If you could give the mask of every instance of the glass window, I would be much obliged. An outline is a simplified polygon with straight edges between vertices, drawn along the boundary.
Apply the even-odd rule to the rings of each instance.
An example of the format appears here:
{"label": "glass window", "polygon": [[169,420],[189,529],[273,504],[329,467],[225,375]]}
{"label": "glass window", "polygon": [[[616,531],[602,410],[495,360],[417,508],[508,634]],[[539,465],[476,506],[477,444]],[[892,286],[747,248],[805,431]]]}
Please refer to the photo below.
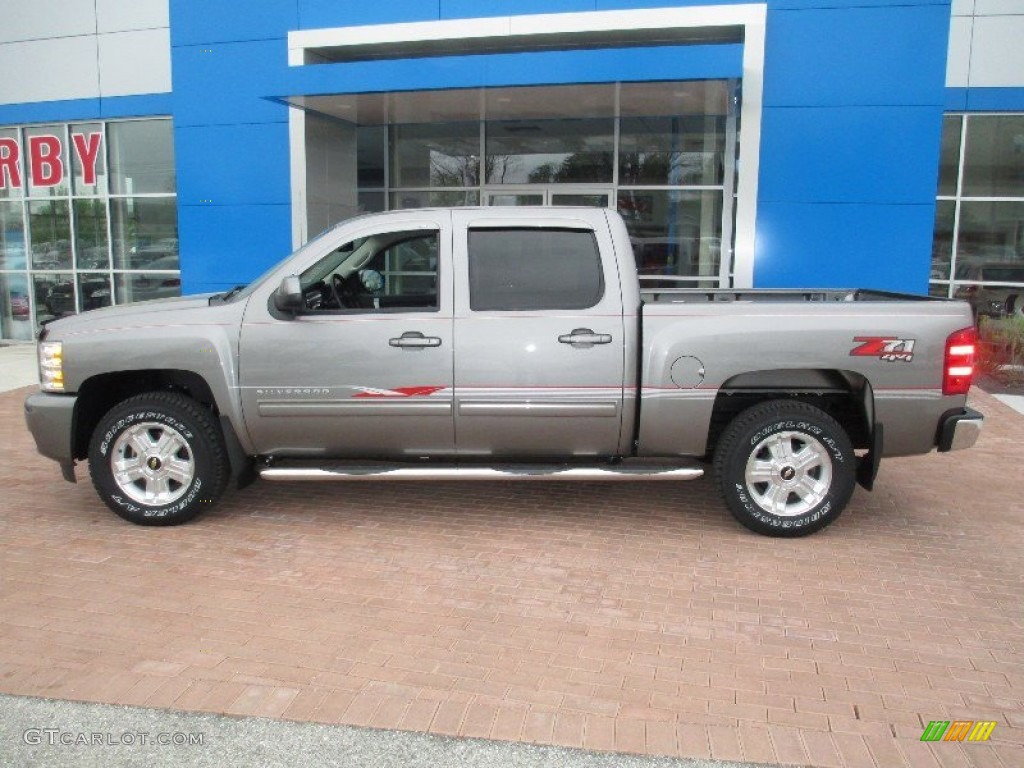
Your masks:
{"label": "glass window", "polygon": [[172,126],[170,120],[143,120],[110,123],[108,127],[109,135],[109,148],[112,183],[111,194],[128,195],[150,193],[174,193],[176,188]]}
{"label": "glass window", "polygon": [[508,229],[471,229],[468,238],[470,293],[471,309],[475,311],[502,310],[583,309],[597,305],[603,294],[603,281],[599,251],[594,234],[589,231],[561,229]]}
{"label": "glass window", "polygon": [[359,126],[357,130],[357,183],[360,188],[369,187],[382,188],[386,186],[387,126]]}
{"label": "glass window", "polygon": [[606,193],[551,193],[551,206],[580,206],[605,208],[610,206],[610,195]]}
{"label": "glass window", "polygon": [[85,311],[110,306],[112,302],[112,294],[109,273],[78,273],[78,311]]}
{"label": "glass window", "polygon": [[384,191],[367,191],[361,190],[358,194],[358,204],[360,212],[364,213],[377,212],[382,212],[386,210],[386,196]]}
{"label": "glass window", "polygon": [[96,123],[72,124],[70,130],[73,177],[73,194],[78,195],[94,195],[105,194],[107,189],[106,156],[102,124]]}
{"label": "glass window", "polygon": [[393,187],[463,187],[479,185],[479,159],[480,147],[479,122],[414,125],[397,125],[392,128],[391,166]]}
{"label": "glass window", "polygon": [[101,199],[77,199],[72,202],[75,222],[75,243],[78,269],[94,270],[99,269],[109,269],[110,264],[107,233],[107,223],[106,202]]}
{"label": "glass window", "polygon": [[[98,121],[0,128],[0,337],[31,340],[40,323],[53,318],[132,300],[180,295],[177,220],[171,121],[167,118],[123,121]],[[112,278],[111,269],[131,271]]]}
{"label": "glass window", "polygon": [[35,197],[67,196],[69,188],[68,154],[65,144],[65,131],[63,125],[53,125],[28,128],[24,129],[23,150],[23,166],[26,172],[28,196]]}
{"label": "glass window", "polygon": [[941,144],[938,195],[943,196],[952,196],[956,194],[957,178],[959,171],[960,145],[963,119],[961,115],[946,115],[943,120],[943,126]]}
{"label": "glass window", "polygon": [[114,275],[117,303],[121,304],[180,296],[180,276],[176,274],[160,273],[144,273],[122,273]]}
{"label": "glass window", "polygon": [[488,205],[493,206],[536,206],[543,205],[544,201],[544,193],[493,193],[488,196]]}
{"label": "glass window", "polygon": [[696,116],[623,118],[620,127],[619,183],[623,185],[722,185],[724,171],[725,117]]}
{"label": "glass window", "polygon": [[618,197],[618,209],[625,221],[629,232],[639,274],[651,275],[706,276],[718,274],[722,247],[721,241],[722,191],[620,190]]}
{"label": "glass window", "polygon": [[1024,194],[1024,115],[1005,116],[981,116],[969,118],[966,139],[963,190],[964,197],[1016,197]]}
{"label": "glass window", "polygon": [[377,234],[346,243],[305,271],[300,277],[307,308],[313,310],[435,310],[438,306],[438,253],[439,235],[437,231],[410,230]]}
{"label": "glass window", "polygon": [[23,274],[6,274],[0,273],[0,337],[11,339],[28,341],[33,338],[33,331],[30,319],[30,305],[27,280]]}
{"label": "glass window", "polygon": [[1024,263],[1024,200],[1009,202],[962,201],[959,227],[957,265],[957,275],[960,276],[962,268],[985,264]]}
{"label": "glass window", "polygon": [[22,203],[0,200],[0,270],[24,269],[26,265],[26,251],[24,231]]}
{"label": "glass window", "polygon": [[412,191],[392,192],[391,197],[391,203],[392,209],[405,209],[431,207],[475,206],[479,204],[479,193],[475,191],[462,191],[450,190],[448,191]]}
{"label": "glass window", "polygon": [[175,198],[113,198],[111,202],[111,207],[114,265],[115,269],[174,270],[179,269],[176,202]]}
{"label": "glass window", "polygon": [[64,270],[72,268],[72,261],[69,208],[67,200],[53,200],[51,201],[33,201],[28,203],[30,234],[30,260],[32,269],[51,270]]}
{"label": "glass window", "polygon": [[614,138],[614,119],[525,120],[488,122],[486,128],[487,145],[486,182],[493,184],[528,183],[582,183],[611,182],[613,178]]}
{"label": "glass window", "polygon": [[2,128],[0,132],[0,200],[8,198],[17,198],[22,196],[24,187],[24,166],[23,157],[18,130],[14,128]]}
{"label": "glass window", "polygon": [[76,307],[74,275],[70,273],[56,274],[33,274],[34,294],[38,322],[76,313]]}
{"label": "glass window", "polygon": [[930,278],[944,280],[950,277],[956,202],[951,200],[942,200],[937,202],[936,215],[933,238],[933,246],[930,273]]}

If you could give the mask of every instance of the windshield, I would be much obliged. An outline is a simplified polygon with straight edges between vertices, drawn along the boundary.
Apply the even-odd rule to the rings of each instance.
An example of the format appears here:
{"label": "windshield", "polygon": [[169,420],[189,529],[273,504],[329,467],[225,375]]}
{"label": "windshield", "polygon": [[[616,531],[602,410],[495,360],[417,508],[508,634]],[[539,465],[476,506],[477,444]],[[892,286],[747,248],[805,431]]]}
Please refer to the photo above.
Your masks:
{"label": "windshield", "polygon": [[231,294],[231,301],[247,298],[255,288],[268,278],[272,274],[281,267],[284,262],[292,257],[308,248],[316,246],[319,242],[348,221],[347,219],[324,230],[308,241],[297,250],[276,261],[266,270],[247,284],[246,286],[236,293]]}

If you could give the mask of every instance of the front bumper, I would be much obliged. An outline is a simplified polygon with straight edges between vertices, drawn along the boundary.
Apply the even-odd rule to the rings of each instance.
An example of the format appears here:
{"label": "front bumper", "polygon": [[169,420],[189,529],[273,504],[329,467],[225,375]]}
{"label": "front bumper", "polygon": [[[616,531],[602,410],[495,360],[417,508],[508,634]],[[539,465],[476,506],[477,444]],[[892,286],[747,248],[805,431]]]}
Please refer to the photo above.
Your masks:
{"label": "front bumper", "polygon": [[72,395],[37,393],[29,396],[24,403],[26,424],[35,441],[39,453],[58,462],[65,479],[74,482],[74,461],[72,442],[75,408],[77,397]]}
{"label": "front bumper", "polygon": [[982,414],[970,408],[966,408],[946,415],[940,423],[938,445],[938,451],[943,452],[966,449],[972,447],[976,442],[981,432],[984,418]]}

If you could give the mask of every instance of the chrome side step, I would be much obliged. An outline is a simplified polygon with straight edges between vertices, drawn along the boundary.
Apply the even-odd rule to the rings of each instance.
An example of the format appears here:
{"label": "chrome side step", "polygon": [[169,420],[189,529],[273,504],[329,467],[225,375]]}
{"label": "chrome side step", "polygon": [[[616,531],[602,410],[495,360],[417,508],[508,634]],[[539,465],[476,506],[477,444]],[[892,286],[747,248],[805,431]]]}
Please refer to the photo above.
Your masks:
{"label": "chrome side step", "polygon": [[606,467],[554,465],[498,465],[492,466],[447,464],[430,466],[390,465],[360,465],[340,463],[321,465],[276,466],[262,469],[259,473],[263,479],[278,481],[452,481],[456,480],[585,481],[687,480],[698,479],[705,471],[697,466],[671,466],[662,464],[648,467],[612,465]]}

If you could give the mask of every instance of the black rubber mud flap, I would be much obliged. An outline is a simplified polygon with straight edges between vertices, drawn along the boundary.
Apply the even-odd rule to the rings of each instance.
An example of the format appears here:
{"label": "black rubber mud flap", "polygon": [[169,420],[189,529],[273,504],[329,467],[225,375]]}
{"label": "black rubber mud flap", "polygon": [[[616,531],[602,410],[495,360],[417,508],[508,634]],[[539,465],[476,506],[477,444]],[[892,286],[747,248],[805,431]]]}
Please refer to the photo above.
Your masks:
{"label": "black rubber mud flap", "polygon": [[879,470],[883,447],[884,437],[884,425],[877,422],[874,427],[872,446],[868,452],[860,458],[857,470],[857,483],[867,491],[872,491],[874,483]]}

